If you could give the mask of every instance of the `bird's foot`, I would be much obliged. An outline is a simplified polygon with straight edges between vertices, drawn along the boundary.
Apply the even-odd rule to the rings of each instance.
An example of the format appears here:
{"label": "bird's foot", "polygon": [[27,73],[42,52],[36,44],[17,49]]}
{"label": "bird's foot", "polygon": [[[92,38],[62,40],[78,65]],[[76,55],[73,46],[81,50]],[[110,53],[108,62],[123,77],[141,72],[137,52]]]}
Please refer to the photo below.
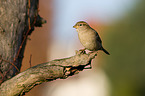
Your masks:
{"label": "bird's foot", "polygon": [[86,48],[78,50],[82,53],[86,53],[85,49],[86,51]]}
{"label": "bird's foot", "polygon": [[78,52],[76,49],[76,54],[85,54],[86,53],[85,49],[86,50],[86,48],[84,49],[80,49]]}
{"label": "bird's foot", "polygon": [[87,54],[98,53],[97,51],[96,51],[92,51]]}

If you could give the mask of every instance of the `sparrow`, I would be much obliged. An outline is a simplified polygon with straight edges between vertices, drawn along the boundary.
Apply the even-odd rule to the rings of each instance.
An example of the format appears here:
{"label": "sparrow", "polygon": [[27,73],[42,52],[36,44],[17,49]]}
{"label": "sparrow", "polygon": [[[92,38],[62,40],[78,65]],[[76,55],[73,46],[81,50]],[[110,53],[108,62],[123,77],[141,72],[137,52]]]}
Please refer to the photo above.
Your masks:
{"label": "sparrow", "polygon": [[107,55],[110,55],[108,51],[103,48],[101,39],[98,33],[94,29],[89,26],[89,24],[83,21],[80,21],[78,22],[72,27],[77,29],[75,30],[78,32],[78,36],[81,43],[81,44],[86,48],[82,50],[85,51],[87,49],[91,51],[96,51],[100,50],[104,51]]}

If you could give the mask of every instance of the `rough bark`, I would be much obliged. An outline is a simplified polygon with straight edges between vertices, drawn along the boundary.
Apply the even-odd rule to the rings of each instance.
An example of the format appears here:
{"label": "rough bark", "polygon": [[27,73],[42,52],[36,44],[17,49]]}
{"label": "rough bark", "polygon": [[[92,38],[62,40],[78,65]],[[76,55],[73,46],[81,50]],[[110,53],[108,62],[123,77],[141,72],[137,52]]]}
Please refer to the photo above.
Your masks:
{"label": "rough bark", "polygon": [[77,55],[67,58],[54,60],[46,63],[40,64],[31,68],[30,68],[25,71],[20,73],[14,77],[8,80],[1,84],[0,89],[0,96],[17,96],[25,94],[25,92],[29,92],[34,86],[41,84],[41,83],[50,81],[55,80],[61,78],[59,79],[64,79],[68,77],[78,73],[78,72],[83,70],[84,69],[90,69],[91,67],[91,61],[97,54],[96,52],[92,53],[85,54],[87,53],[80,51],[75,54]]}
{"label": "rough bark", "polygon": [[[42,20],[38,14],[38,0],[0,0],[0,74],[0,83],[16,75],[16,72],[17,74],[19,69],[20,70],[23,57],[23,55],[27,39],[23,40],[25,39],[23,38],[27,38],[27,32],[29,29],[29,35],[34,30],[34,26],[33,25],[39,26]],[[15,68],[13,65],[12,67],[12,63],[16,66]],[[22,47],[21,45],[24,40]],[[18,51],[20,51],[19,54],[18,53],[17,55]],[[18,70],[16,70],[16,68],[17,66]],[[35,20],[35,24],[33,24],[34,22]],[[20,49],[21,46],[21,51]]]}

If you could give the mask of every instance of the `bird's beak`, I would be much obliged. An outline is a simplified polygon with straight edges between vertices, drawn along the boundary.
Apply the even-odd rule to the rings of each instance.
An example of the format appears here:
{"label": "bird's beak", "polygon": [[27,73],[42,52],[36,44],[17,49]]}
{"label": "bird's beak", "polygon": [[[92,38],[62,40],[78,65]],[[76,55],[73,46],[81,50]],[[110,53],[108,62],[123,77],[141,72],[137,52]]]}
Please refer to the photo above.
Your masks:
{"label": "bird's beak", "polygon": [[77,29],[79,27],[75,25],[72,27]]}

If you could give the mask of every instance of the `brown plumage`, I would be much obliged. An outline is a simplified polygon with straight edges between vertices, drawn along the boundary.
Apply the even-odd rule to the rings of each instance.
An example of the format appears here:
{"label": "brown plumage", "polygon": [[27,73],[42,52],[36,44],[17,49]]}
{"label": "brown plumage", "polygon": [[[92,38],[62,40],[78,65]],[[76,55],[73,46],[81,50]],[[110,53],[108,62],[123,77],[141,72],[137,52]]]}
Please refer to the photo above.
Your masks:
{"label": "brown plumage", "polygon": [[76,28],[77,33],[78,31],[78,36],[81,43],[85,48],[86,49],[87,49],[91,51],[96,51],[101,50],[105,52],[106,54],[110,55],[108,51],[103,48],[101,39],[100,38],[98,33],[85,22],[84,21],[80,21],[76,23],[73,27]]}

